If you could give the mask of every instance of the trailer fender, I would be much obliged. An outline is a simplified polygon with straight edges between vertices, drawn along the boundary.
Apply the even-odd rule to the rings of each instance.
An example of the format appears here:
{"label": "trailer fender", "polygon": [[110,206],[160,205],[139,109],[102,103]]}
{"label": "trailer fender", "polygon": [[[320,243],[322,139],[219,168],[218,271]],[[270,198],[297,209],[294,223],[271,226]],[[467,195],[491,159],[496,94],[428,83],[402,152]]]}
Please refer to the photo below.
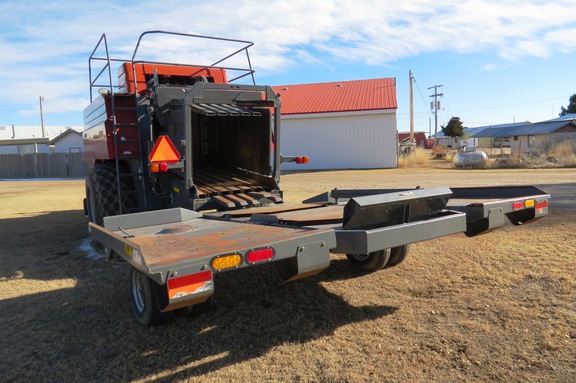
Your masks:
{"label": "trailer fender", "polygon": [[296,280],[317,274],[327,268],[330,263],[330,250],[328,244],[324,241],[320,242],[315,242],[298,246],[295,257],[287,258],[279,261],[275,263],[281,279],[286,282]]}
{"label": "trailer fender", "polygon": [[505,220],[506,216],[502,208],[498,207],[499,208],[493,208],[488,210],[487,217],[467,222],[466,227],[465,236],[472,237],[482,233],[482,234],[487,233],[501,227],[505,224]]}

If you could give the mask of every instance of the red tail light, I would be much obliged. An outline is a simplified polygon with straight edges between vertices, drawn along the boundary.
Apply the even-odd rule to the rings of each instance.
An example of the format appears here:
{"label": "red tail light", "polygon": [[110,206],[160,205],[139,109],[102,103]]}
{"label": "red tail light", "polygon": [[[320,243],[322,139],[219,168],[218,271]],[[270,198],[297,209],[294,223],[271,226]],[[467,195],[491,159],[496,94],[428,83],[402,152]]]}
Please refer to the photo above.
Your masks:
{"label": "red tail light", "polygon": [[245,258],[247,262],[252,264],[261,262],[268,261],[274,258],[275,254],[274,248],[270,247],[255,249],[251,250],[247,253]]}
{"label": "red tail light", "polygon": [[524,202],[522,201],[517,201],[512,204],[512,209],[515,211],[520,210],[524,208]]}

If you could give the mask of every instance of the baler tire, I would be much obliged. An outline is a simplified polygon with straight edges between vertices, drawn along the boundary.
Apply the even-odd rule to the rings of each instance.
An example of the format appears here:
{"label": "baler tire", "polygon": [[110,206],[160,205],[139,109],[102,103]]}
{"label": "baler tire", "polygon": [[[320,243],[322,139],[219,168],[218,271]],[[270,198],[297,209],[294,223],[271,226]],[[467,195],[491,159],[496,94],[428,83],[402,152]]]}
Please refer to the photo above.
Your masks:
{"label": "baler tire", "polygon": [[102,163],[96,164],[89,174],[89,179],[92,183],[92,189],[94,201],[93,205],[94,209],[93,213],[94,223],[102,226],[104,217],[118,214],[119,210],[118,197],[118,191],[116,179],[116,171],[114,163]]}
{"label": "baler tire", "polygon": [[116,164],[109,162],[104,162],[93,167],[96,179],[96,196],[102,217],[106,217],[110,215],[115,215],[119,213],[118,194],[118,185],[116,179]]}
{"label": "baler tire", "polygon": [[390,257],[386,265],[385,264],[385,268],[388,268],[396,266],[403,262],[406,258],[409,252],[410,245],[406,243],[406,245],[395,247],[391,249],[391,252]]}
{"label": "baler tire", "polygon": [[[90,197],[94,199],[93,203],[89,202],[93,207],[91,214],[93,218],[93,222],[99,225],[103,225],[103,218],[107,216],[112,216],[120,214],[119,195],[118,190],[116,166],[114,162],[104,162],[95,165],[88,175],[88,181],[91,185]],[[134,189],[132,179],[123,176],[120,180],[122,191],[129,191]],[[123,192],[123,207],[134,208],[136,204],[132,196]],[[128,171],[121,166],[121,172]]]}
{"label": "baler tire", "polygon": [[144,326],[149,327],[164,324],[170,319],[172,312],[162,312],[160,308],[159,294],[163,292],[160,286],[150,278],[133,267],[132,267],[130,273],[131,300],[135,316],[137,321]]}
{"label": "baler tire", "polygon": [[381,269],[385,267],[390,257],[390,249],[386,249],[374,252],[365,255],[355,254],[346,254],[348,261],[354,265],[358,270],[369,272],[373,272]]}
{"label": "baler tire", "polygon": [[97,204],[95,196],[94,179],[93,171],[91,170],[88,174],[86,181],[86,211],[88,218],[89,222],[91,222],[102,225],[102,217],[99,217],[95,214],[98,210]]}

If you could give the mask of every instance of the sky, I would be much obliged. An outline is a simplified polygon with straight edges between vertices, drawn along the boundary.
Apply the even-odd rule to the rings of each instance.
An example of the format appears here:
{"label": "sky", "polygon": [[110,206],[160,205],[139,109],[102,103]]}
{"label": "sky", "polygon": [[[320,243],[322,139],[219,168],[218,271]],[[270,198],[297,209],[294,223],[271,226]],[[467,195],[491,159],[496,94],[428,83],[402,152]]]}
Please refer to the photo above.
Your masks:
{"label": "sky", "polygon": [[[438,129],[453,117],[459,117],[466,128],[524,121],[536,122],[558,117],[561,106],[567,106],[571,95],[576,93],[576,4],[573,0],[557,1],[531,0],[413,0],[409,1],[387,0],[299,0],[139,1],[123,0],[42,2],[2,0],[0,4],[0,87],[0,126],[39,126],[41,122],[40,103],[45,126],[82,126],[83,110],[90,102],[88,58],[104,32],[112,57],[123,59],[131,57],[140,33],[155,30],[213,36],[254,42],[249,51],[257,85],[282,85],[342,81],[389,77],[396,77],[398,105],[397,116],[398,131],[409,131],[409,70],[413,72],[413,99],[415,131],[435,132],[431,102],[435,84],[439,94]],[[210,44],[210,54],[202,46],[192,53],[178,40],[160,42],[152,38],[149,44],[142,44],[142,56],[165,61],[175,58],[199,63],[217,50],[227,51],[231,47]]]}

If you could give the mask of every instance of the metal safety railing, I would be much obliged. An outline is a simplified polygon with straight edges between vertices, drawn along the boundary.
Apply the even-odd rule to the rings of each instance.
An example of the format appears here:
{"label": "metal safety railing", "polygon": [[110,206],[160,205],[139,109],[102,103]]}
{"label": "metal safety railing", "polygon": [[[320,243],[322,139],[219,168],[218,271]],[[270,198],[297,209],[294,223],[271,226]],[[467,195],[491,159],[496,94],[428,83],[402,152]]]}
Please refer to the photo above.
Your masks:
{"label": "metal safety railing", "polygon": [[[227,82],[234,82],[250,75],[253,84],[256,84],[254,76],[255,71],[252,66],[248,49],[254,45],[253,42],[242,40],[165,31],[155,30],[143,32],[139,37],[131,57],[127,58],[116,58],[110,57],[108,42],[105,34],[102,35],[89,57],[90,101],[93,101],[94,88],[102,88],[114,93],[119,88],[118,84],[113,81],[112,70],[112,63],[116,62],[121,63],[131,63],[134,71],[136,63],[180,66],[193,67],[197,67],[199,72],[205,69],[223,69],[237,74]],[[218,59],[207,64],[201,63],[184,63],[164,61],[139,59],[138,57],[141,53],[141,46],[144,39],[150,35],[171,36],[189,38],[192,40],[213,41],[233,44],[239,46],[231,52]],[[227,66],[222,64],[231,59],[242,54],[245,55],[246,63],[246,67]],[[134,85],[133,89],[137,89],[136,77],[134,73],[133,79]],[[99,62],[104,64],[97,66]],[[101,50],[105,51],[98,55]],[[103,76],[108,77],[103,80]]]}

